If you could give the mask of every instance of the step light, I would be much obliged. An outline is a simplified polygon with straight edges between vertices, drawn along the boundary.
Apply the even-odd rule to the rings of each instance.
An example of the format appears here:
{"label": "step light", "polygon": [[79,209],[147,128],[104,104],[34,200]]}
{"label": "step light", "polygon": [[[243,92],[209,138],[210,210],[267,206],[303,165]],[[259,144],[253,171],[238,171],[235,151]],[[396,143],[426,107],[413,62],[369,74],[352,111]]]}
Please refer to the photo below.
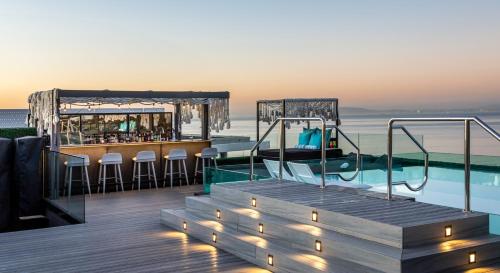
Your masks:
{"label": "step light", "polygon": [[274,264],[274,260],[273,255],[268,255],[268,257],[267,261],[268,265],[273,266]]}
{"label": "step light", "polygon": [[251,201],[251,205],[252,207],[256,207],[256,198],[252,198]]}
{"label": "step light", "polygon": [[264,228],[264,225],[261,223],[259,223],[259,225],[258,229],[259,233],[263,233],[264,229],[263,231]]}
{"label": "step light", "polygon": [[452,235],[452,227],[453,226],[449,225],[445,227],[445,237],[451,237]]}
{"label": "step light", "polygon": [[469,259],[469,264],[472,264],[477,262],[477,256],[476,252],[471,252],[467,255],[469,256],[468,261]]}
{"label": "step light", "polygon": [[322,245],[321,241],[317,240],[315,242],[315,249],[316,251],[321,252],[322,250]]}
{"label": "step light", "polygon": [[318,222],[318,213],[317,211],[313,211],[312,214],[312,221],[317,222]]}
{"label": "step light", "polygon": [[187,229],[187,222],[185,221],[183,221],[183,225],[181,226],[183,226],[183,230],[186,231]]}
{"label": "step light", "polygon": [[212,242],[215,243],[217,242],[217,237],[216,233],[213,233],[212,236]]}
{"label": "step light", "polygon": [[218,208],[216,211],[216,215],[217,219],[220,219],[221,217],[221,212]]}

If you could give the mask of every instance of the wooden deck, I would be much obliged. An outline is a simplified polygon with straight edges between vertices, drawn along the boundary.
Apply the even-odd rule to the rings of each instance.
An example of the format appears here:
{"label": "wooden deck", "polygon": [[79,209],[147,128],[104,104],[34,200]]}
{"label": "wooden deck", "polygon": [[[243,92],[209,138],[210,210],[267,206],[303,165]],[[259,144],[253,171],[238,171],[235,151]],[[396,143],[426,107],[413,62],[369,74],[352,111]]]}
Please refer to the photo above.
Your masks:
{"label": "wooden deck", "polygon": [[135,191],[123,193],[112,193],[105,196],[95,194],[87,199],[86,224],[67,226],[0,234],[0,272],[267,272],[228,253],[160,225],[160,208],[184,208],[184,197],[201,190],[199,186],[168,189]]}

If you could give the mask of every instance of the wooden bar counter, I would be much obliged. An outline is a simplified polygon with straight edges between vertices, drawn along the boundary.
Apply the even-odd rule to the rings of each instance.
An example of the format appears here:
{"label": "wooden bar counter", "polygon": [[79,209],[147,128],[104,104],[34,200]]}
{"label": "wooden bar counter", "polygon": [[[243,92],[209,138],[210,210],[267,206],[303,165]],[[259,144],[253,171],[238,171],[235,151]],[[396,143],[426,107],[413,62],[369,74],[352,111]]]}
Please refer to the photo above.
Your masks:
{"label": "wooden bar counter", "polygon": [[[155,151],[157,159],[155,166],[159,187],[163,186],[163,178],[165,161],[164,157],[172,149],[185,149],[187,153],[188,157],[186,164],[190,183],[192,184],[195,164],[195,154],[200,152],[204,147],[210,147],[210,141],[200,140],[184,140],[182,141],[147,142],[129,143],[105,144],[82,145],[76,146],[63,146],[59,149],[61,153],[70,155],[85,154],[89,156],[90,160],[89,174],[91,182],[92,191],[95,192],[97,187],[99,165],[98,160],[106,153],[119,153],[123,156],[122,172],[124,185],[129,189],[131,185],[133,169],[133,163],[132,158],[136,156],[139,151]],[[148,184],[144,183],[140,188],[148,188]],[[148,173],[145,165],[143,169],[143,174]],[[177,164],[174,164],[174,170],[177,171]],[[114,187],[109,186],[107,189],[114,190]],[[198,182],[202,181],[200,176]],[[144,182],[147,177],[143,177]],[[166,185],[169,185],[169,179]]]}

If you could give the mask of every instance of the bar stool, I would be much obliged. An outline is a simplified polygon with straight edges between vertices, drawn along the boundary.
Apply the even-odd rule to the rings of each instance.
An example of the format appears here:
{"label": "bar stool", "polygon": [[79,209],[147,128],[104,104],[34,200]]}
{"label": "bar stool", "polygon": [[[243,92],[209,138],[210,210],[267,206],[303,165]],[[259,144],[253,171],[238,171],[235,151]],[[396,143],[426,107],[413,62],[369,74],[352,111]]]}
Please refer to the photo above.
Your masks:
{"label": "bar stool", "polygon": [[[156,189],[158,189],[156,174],[155,167],[154,165],[156,161],[156,155],[154,151],[140,151],[132,160],[134,161],[133,172],[132,186],[132,190],[134,189],[134,185],[136,178],[138,182],[138,189],[140,192],[141,186],[141,176],[148,176],[149,187],[151,188],[151,170],[152,172],[152,177],[153,177]],[[141,165],[146,162],[147,168],[147,174],[142,175],[141,169]],[[136,171],[138,171],[137,173],[136,175]]]}
{"label": "bar stool", "polygon": [[[197,153],[195,154],[196,160],[194,178],[194,182],[192,183],[196,183],[196,178],[200,172],[203,176],[205,166],[205,162],[207,159],[209,168],[212,160],[216,169],[218,168],[217,166],[216,157],[218,156],[218,152],[217,148],[203,148],[201,153]],[[202,161],[202,171],[198,170],[198,162],[200,158]]]}
{"label": "bar stool", "polygon": [[65,175],[63,195],[65,195],[66,188],[68,192],[68,197],[71,197],[72,186],[73,176],[73,168],[78,167],[82,168],[81,171],[82,171],[81,180],[73,180],[76,181],[81,181],[82,183],[86,182],[88,190],[89,196],[91,196],[91,192],[90,183],[88,172],[88,167],[90,164],[90,160],[88,155],[79,154],[71,156],[64,162],[65,168]]}
{"label": "bar stool", "polygon": [[[103,187],[103,195],[105,194],[106,184],[107,179],[115,179],[115,188],[118,192],[118,184],[122,185],[121,186],[122,192],[124,191],[122,175],[121,170],[121,165],[123,162],[121,153],[108,153],[103,155],[103,157],[98,161],[100,165],[99,171],[98,188],[97,193],[99,193],[101,182]],[[114,177],[106,177],[107,171],[107,167],[109,166],[114,167]]]}
{"label": "bar stool", "polygon": [[[173,175],[178,173],[179,177],[179,185],[181,185],[182,174],[181,163],[182,163],[184,170],[184,175],[187,185],[189,185],[188,176],[185,161],[187,158],[187,153],[185,149],[172,149],[168,152],[170,153],[164,157],[166,161],[165,166],[164,178],[164,182],[163,187],[165,187],[165,186],[167,175],[170,175],[170,183],[171,189],[173,186]],[[173,165],[174,161],[178,161],[178,172],[174,172]],[[169,167],[170,164],[170,172],[168,171]]]}

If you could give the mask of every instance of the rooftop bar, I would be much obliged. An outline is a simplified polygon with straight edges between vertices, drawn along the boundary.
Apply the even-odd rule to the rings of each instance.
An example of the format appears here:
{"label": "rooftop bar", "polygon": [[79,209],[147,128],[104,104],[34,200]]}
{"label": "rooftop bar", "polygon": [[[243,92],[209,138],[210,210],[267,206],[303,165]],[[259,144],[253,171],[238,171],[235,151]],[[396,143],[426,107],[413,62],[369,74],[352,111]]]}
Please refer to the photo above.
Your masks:
{"label": "rooftop bar", "polygon": [[[147,181],[151,184],[152,171],[155,175],[155,183],[161,187],[166,171],[166,163],[170,163],[168,173],[180,171],[188,183],[195,170],[196,154],[211,146],[208,132],[221,130],[229,126],[229,92],[161,91],[122,91],[100,90],[70,90],[54,89],[34,93],[29,97],[30,111],[28,119],[30,125],[37,128],[39,135],[48,135],[50,140],[48,146],[51,151],[85,158],[85,162],[78,165],[84,165],[84,175],[88,175],[88,191],[93,192],[101,186],[101,178],[105,181],[117,177],[116,190],[122,187],[130,189],[134,178],[139,179],[139,175],[144,175],[146,165],[140,163],[147,163]],[[202,122],[200,136],[187,138],[182,136],[182,123],[190,123],[193,116],[193,110],[197,111]],[[61,168],[67,168],[66,175],[72,176],[72,163],[67,161],[59,164]],[[185,154],[181,157],[169,155],[174,150],[180,150]],[[119,159],[114,162],[105,158],[119,155]],[[141,159],[141,153],[150,155],[146,160]],[[64,177],[65,183],[72,179]],[[173,110],[168,111],[167,107]]]}

